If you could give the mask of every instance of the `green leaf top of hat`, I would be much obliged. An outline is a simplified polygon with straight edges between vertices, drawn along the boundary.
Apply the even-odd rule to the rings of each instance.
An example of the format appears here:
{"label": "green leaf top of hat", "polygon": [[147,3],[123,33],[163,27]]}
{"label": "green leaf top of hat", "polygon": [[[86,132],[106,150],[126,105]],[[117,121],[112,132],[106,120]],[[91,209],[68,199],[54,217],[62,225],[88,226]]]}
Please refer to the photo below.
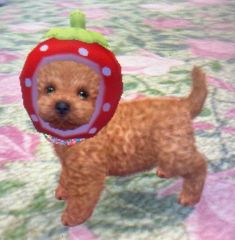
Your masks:
{"label": "green leaf top of hat", "polygon": [[85,29],[86,22],[85,21],[85,15],[81,12],[78,10],[74,11],[70,14],[70,27],[57,28],[53,28],[46,33],[44,37],[53,38],[51,37],[61,40],[77,40],[82,41],[88,43],[97,43],[103,46],[104,47],[108,48],[108,43],[107,41],[102,34],[97,32],[91,31]]}

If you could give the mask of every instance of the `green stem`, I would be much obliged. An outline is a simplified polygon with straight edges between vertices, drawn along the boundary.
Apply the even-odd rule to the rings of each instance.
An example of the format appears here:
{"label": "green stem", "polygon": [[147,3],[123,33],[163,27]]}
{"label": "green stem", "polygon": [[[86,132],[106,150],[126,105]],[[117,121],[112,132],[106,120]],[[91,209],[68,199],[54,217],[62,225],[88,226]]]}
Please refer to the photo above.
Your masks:
{"label": "green stem", "polygon": [[74,11],[70,14],[70,26],[76,28],[81,28],[85,29],[86,28],[85,15],[83,13],[78,10]]}

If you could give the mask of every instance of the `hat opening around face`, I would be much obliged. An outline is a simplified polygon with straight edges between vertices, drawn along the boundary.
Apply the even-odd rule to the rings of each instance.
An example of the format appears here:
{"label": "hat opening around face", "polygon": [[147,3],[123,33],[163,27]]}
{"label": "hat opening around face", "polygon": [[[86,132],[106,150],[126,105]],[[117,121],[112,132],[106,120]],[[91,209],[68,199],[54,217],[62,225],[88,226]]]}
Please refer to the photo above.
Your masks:
{"label": "hat opening around face", "polygon": [[[97,128],[93,125],[99,115],[101,114],[102,108],[107,108],[107,104],[103,106],[103,101],[105,93],[105,87],[104,80],[102,76],[102,72],[99,65],[87,59],[81,57],[74,54],[59,54],[51,56],[44,57],[38,65],[33,75],[32,80],[32,103],[36,116],[36,117],[30,119],[34,120],[39,121],[43,129],[55,134],[56,136],[60,136],[63,138],[69,138],[72,136],[85,134],[89,133],[94,135],[97,130]],[[39,115],[39,108],[37,103],[38,97],[37,82],[38,84],[38,74],[41,68],[46,65],[55,61],[73,61],[77,63],[81,63],[86,65],[93,70],[98,74],[100,78],[99,83],[99,91],[97,97],[94,111],[89,121],[85,124],[74,129],[67,129],[67,130],[55,128],[49,125],[49,123],[42,119]]]}

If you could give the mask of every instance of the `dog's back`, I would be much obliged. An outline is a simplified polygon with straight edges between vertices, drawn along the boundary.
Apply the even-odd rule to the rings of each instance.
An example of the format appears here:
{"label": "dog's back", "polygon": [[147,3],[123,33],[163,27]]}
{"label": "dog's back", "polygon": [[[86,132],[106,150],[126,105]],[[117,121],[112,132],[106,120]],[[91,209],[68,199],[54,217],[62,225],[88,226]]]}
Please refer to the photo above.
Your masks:
{"label": "dog's back", "polygon": [[107,147],[102,149],[107,153],[108,159],[112,159],[109,167],[111,175],[124,175],[140,171],[146,170],[152,167],[156,164],[156,154],[157,150],[152,148],[154,143],[156,149],[156,143],[163,138],[166,144],[170,144],[167,138],[171,138],[174,135],[182,135],[181,140],[188,139],[192,146],[194,145],[194,138],[193,133],[192,120],[201,110],[207,94],[206,79],[205,74],[198,67],[194,67],[192,71],[192,80],[193,84],[191,94],[187,97],[160,97],[146,98],[123,102],[119,104],[118,108],[113,118],[99,134],[91,140],[92,144],[100,142]]}

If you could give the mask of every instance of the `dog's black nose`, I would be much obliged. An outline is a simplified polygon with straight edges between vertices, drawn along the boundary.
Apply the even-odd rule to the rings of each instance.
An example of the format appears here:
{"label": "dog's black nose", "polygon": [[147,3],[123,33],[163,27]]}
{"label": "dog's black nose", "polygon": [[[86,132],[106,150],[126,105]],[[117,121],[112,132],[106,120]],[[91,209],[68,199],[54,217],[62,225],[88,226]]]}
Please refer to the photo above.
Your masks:
{"label": "dog's black nose", "polygon": [[57,102],[55,105],[55,109],[57,113],[61,116],[62,116],[66,115],[69,111],[70,109],[70,105],[68,103],[61,101]]}

